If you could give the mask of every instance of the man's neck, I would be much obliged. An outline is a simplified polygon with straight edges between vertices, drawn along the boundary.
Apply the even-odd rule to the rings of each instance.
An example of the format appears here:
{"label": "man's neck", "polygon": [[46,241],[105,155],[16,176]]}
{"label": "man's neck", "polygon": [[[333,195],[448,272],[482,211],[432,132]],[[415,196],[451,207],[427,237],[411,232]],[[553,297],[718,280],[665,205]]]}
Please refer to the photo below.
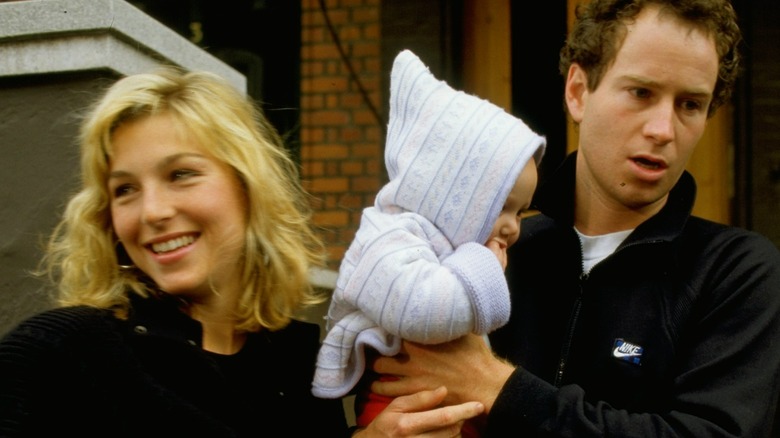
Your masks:
{"label": "man's neck", "polygon": [[605,202],[604,198],[595,196],[591,193],[585,193],[581,190],[577,190],[575,201],[575,209],[574,226],[582,233],[589,236],[595,236],[633,229],[660,211],[665,204],[666,198],[650,205],[639,208],[630,208],[624,205],[611,202]]}

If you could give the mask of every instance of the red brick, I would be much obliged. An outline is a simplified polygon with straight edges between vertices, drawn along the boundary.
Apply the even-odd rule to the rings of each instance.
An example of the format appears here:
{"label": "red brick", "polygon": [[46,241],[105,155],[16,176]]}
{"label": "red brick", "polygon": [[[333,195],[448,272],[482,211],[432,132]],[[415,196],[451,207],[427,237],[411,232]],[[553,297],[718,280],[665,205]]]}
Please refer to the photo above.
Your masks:
{"label": "red brick", "polygon": [[[337,236],[341,241],[346,242],[350,242],[354,240],[355,234],[355,230],[349,229],[345,229],[347,230],[343,230],[337,234]],[[361,212],[363,211],[359,212],[358,211],[358,216],[363,213]]]}
{"label": "red brick", "polygon": [[362,143],[360,144],[356,144],[351,146],[351,152],[353,157],[379,157],[383,159],[383,154],[380,148],[380,145],[375,143]]}
{"label": "red brick", "polygon": [[[328,160],[324,162],[326,175],[333,176],[340,176],[340,169],[339,162],[334,160]],[[347,190],[348,184],[344,190]]]}
{"label": "red brick", "polygon": [[[343,253],[354,237],[363,208],[373,204],[374,198],[385,177],[383,155],[384,132],[386,125],[384,113],[378,119],[363,98],[357,83],[353,82],[325,23],[318,0],[302,0],[303,18],[301,57],[301,161],[307,189],[318,197],[311,205],[316,214],[314,222],[323,227],[322,232],[330,258],[327,266],[337,270]],[[377,0],[326,0],[328,14],[369,96],[373,106],[385,112],[385,90],[381,90],[383,74],[380,57],[381,27],[379,22],[381,1]]]}
{"label": "red brick", "polygon": [[383,177],[385,170],[384,163],[384,159],[378,160],[373,160],[367,161],[365,171],[365,175],[371,175],[379,177]]}
{"label": "red brick", "polygon": [[360,41],[362,38],[362,30],[360,27],[352,25],[353,26],[344,26],[338,30],[339,39],[343,43],[348,43],[352,41]]}
{"label": "red brick", "polygon": [[313,222],[318,225],[323,226],[345,226],[348,222],[348,213],[344,211],[322,211],[318,212],[315,212],[313,216]]}
{"label": "red brick", "polygon": [[308,127],[310,128],[305,128],[301,130],[301,143],[311,143],[322,142],[325,136],[323,128],[318,128]]}
{"label": "red brick", "polygon": [[367,109],[365,110],[357,109],[352,112],[352,120],[354,124],[361,125],[369,125],[379,123],[377,119],[375,114],[371,111]]}
{"label": "red brick", "polygon": [[301,96],[300,101],[302,111],[303,110],[311,109],[312,110],[316,110],[324,108],[324,99],[322,95],[317,95],[307,94]]}
{"label": "red brick", "polygon": [[338,209],[338,199],[337,195],[330,194],[326,194],[324,198],[324,203],[322,209],[323,210],[333,210]]}
{"label": "red brick", "polygon": [[[335,27],[347,23],[351,23],[350,16],[350,10],[327,8],[326,12],[329,18],[330,23]],[[324,23],[324,17],[323,20]]]}
{"label": "red brick", "polygon": [[329,265],[332,269],[337,270],[340,263],[346,251],[346,245],[329,245],[327,249],[328,255]]}
{"label": "red brick", "polygon": [[314,144],[308,148],[309,150],[309,158],[314,159],[319,159],[323,160],[330,159],[341,159],[347,157],[349,150],[346,146],[335,144]]}
{"label": "red brick", "polygon": [[311,118],[310,122],[315,126],[328,125],[343,125],[349,122],[349,114],[345,111],[332,111],[325,110],[321,111],[314,111],[310,114]]}
{"label": "red brick", "polygon": [[352,18],[353,22],[377,22],[379,19],[379,9],[371,7],[364,7],[362,8],[354,8],[352,11]]}
{"label": "red brick", "polygon": [[328,77],[318,77],[310,79],[306,81],[307,84],[302,83],[302,86],[307,85],[311,88],[301,91],[324,92],[342,92],[346,90],[348,85],[349,79],[345,77],[340,77],[330,76]]}
{"label": "red brick", "polygon": [[324,164],[320,161],[307,161],[303,166],[302,174],[311,177],[318,177],[324,175]]}
{"label": "red brick", "polygon": [[342,192],[348,189],[349,182],[347,178],[332,177],[328,178],[312,178],[309,191],[313,193]]}
{"label": "red brick", "polygon": [[345,161],[341,163],[340,170],[341,174],[348,176],[356,175],[360,175],[364,174],[364,169],[365,167],[363,162],[357,161]]}
{"label": "red brick", "polygon": [[373,193],[377,191],[379,187],[379,182],[378,178],[371,176],[364,176],[366,177],[354,178],[351,179],[351,191],[359,193]]}
{"label": "red brick", "polygon": [[321,43],[313,44],[307,47],[307,54],[310,56],[312,60],[316,60],[339,59],[340,57],[337,47],[333,43],[329,42],[325,42]]}
{"label": "red brick", "polygon": [[367,40],[379,40],[381,36],[380,27],[379,22],[371,22],[366,24],[363,28],[363,37]]}
{"label": "red brick", "polygon": [[356,92],[347,92],[339,95],[340,100],[339,102],[342,107],[347,108],[354,108],[359,107],[366,104],[361,94]]}

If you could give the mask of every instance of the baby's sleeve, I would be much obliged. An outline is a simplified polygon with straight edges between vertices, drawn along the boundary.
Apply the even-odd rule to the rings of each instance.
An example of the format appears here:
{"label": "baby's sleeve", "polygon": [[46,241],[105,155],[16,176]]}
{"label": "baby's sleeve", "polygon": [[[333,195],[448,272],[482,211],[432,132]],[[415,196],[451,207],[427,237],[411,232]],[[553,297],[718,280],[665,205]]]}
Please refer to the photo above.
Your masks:
{"label": "baby's sleeve", "polygon": [[343,291],[342,297],[390,333],[411,341],[430,344],[449,341],[470,333],[485,334],[505,324],[509,316],[509,293],[501,266],[494,254],[485,246],[474,243],[463,244],[441,260],[429,241],[402,227],[398,227],[385,232],[366,243],[359,261]]}

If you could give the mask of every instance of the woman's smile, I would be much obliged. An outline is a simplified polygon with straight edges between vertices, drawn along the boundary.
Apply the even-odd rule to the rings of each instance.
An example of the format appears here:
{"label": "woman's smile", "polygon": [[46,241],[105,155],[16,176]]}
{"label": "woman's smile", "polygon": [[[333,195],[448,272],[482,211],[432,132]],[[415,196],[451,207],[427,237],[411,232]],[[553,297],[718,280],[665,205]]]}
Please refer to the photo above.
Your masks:
{"label": "woman's smile", "polygon": [[167,253],[183,247],[188,246],[194,242],[196,238],[191,235],[187,235],[189,236],[184,236],[158,243],[153,243],[148,245],[152,251],[156,254]]}
{"label": "woman's smile", "polygon": [[109,191],[112,195],[111,211],[114,230],[136,266],[166,292],[191,298],[213,295],[216,290],[222,296],[238,293],[246,228],[246,198],[241,184],[233,169],[215,158],[189,136],[176,119],[166,113],[141,118],[121,125],[113,134],[110,161]]}

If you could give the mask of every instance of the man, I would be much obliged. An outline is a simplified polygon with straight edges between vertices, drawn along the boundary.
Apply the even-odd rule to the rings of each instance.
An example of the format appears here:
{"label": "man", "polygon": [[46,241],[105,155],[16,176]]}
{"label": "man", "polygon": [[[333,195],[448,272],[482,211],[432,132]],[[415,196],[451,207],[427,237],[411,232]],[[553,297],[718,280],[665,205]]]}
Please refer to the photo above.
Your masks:
{"label": "man", "polygon": [[737,73],[740,36],[733,10],[726,0],[593,0],[581,12],[561,56],[566,105],[579,130],[579,148],[538,191],[535,204],[541,213],[523,221],[521,240],[512,249],[507,270],[513,306],[510,322],[491,336],[491,346],[500,359],[474,335],[439,347],[405,343],[406,359],[381,357],[374,362],[375,371],[404,377],[374,384],[373,391],[393,396],[446,386],[446,404],[481,401],[487,413],[487,436],[764,436],[770,434],[778,390],[780,323],[780,253],[772,243],[757,234],[690,216],[695,196],[695,182],[684,169],[714,110],[728,98]]}

